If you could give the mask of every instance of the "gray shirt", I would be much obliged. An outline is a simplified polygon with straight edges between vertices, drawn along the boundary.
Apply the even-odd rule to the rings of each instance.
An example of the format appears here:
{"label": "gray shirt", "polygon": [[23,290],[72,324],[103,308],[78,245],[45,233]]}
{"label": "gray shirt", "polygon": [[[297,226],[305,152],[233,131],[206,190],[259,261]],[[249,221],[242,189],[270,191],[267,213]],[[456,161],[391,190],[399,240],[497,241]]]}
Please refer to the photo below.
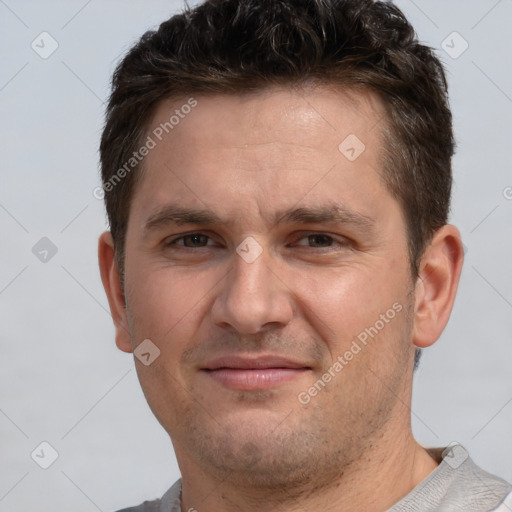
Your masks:
{"label": "gray shirt", "polygon": [[[404,497],[387,511],[390,512],[494,512],[512,512],[512,485],[502,479],[483,470],[472,461],[467,452],[459,443],[445,448],[433,448],[427,450],[439,463],[438,467]],[[124,509],[117,512],[181,512],[181,480],[178,480],[164,495],[161,499],[145,502],[139,506]]]}

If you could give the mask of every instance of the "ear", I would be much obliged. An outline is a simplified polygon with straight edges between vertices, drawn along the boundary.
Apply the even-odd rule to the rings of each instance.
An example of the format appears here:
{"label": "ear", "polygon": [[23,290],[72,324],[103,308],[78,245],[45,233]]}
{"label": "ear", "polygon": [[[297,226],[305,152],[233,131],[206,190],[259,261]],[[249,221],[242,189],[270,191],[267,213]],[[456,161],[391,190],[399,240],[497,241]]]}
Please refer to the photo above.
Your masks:
{"label": "ear", "polygon": [[460,233],[456,227],[451,225],[446,225],[436,231],[431,242],[421,258],[415,292],[415,306],[413,340],[414,345],[421,348],[430,346],[439,338],[447,323],[453,307],[463,263],[464,253]]}
{"label": "ear", "polygon": [[127,314],[124,295],[122,290],[119,271],[115,258],[114,243],[111,233],[108,231],[102,234],[99,239],[98,250],[98,256],[101,278],[107,296],[112,317],[114,322],[116,333],[115,337],[117,347],[124,352],[133,352],[131,344],[127,319]]}

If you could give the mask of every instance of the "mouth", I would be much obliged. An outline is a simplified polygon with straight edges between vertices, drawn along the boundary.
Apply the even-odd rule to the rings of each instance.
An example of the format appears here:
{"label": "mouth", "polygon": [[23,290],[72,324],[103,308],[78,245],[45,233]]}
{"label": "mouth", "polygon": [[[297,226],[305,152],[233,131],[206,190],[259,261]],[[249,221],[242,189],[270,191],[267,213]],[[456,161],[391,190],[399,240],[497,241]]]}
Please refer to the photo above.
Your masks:
{"label": "mouth", "polygon": [[231,357],[220,358],[210,362],[201,369],[207,377],[226,388],[245,391],[269,389],[296,379],[312,368],[302,363],[291,360],[273,356],[266,356],[257,358]]}

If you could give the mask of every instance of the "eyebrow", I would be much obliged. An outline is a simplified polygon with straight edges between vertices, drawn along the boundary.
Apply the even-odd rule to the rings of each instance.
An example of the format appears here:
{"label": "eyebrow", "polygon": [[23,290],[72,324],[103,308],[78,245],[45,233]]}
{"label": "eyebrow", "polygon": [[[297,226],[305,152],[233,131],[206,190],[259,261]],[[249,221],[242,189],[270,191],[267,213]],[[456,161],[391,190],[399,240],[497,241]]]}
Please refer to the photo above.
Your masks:
{"label": "eyebrow", "polygon": [[[369,230],[375,226],[375,219],[337,204],[318,207],[299,207],[275,212],[273,216],[273,225],[287,224],[309,224],[326,223],[352,225],[357,228]],[[164,207],[149,217],[144,226],[145,233],[160,229],[168,225],[227,225],[232,224],[232,220],[224,219],[212,210],[207,208],[199,209],[170,204]]]}

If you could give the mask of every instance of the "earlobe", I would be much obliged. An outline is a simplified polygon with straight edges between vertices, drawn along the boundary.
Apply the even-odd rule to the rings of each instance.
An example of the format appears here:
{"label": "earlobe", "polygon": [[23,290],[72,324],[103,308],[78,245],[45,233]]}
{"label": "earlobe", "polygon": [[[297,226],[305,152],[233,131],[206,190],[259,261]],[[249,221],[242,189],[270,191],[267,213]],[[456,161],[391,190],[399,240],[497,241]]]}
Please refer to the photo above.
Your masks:
{"label": "earlobe", "polygon": [[461,273],[464,255],[460,233],[456,227],[451,225],[445,225],[436,232],[431,242],[422,256],[415,291],[415,305],[413,342],[415,346],[422,348],[430,346],[439,338],[447,323],[453,307]]}
{"label": "earlobe", "polygon": [[125,305],[125,298],[122,290],[119,271],[115,258],[114,242],[111,233],[107,231],[100,236],[98,244],[98,258],[102,282],[107,296],[112,317],[116,331],[116,344],[121,351],[128,352],[133,352],[130,338],[127,319],[127,313]]}

